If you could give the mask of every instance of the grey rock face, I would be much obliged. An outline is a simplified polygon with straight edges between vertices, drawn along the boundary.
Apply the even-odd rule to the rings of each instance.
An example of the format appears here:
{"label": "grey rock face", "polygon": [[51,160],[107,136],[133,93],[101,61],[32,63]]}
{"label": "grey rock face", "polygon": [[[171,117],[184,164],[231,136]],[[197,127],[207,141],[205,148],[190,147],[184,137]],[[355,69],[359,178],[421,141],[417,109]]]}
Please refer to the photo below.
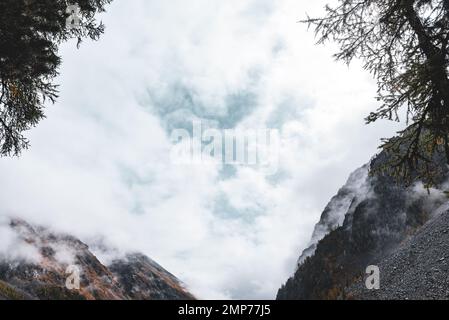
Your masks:
{"label": "grey rock face", "polygon": [[375,300],[418,300],[441,299],[449,299],[449,211],[447,211],[433,218],[412,237],[407,241],[399,246],[396,251],[389,256],[385,258],[379,263],[380,273],[380,290],[367,290],[363,281],[359,281],[348,289],[348,294],[358,299]]}

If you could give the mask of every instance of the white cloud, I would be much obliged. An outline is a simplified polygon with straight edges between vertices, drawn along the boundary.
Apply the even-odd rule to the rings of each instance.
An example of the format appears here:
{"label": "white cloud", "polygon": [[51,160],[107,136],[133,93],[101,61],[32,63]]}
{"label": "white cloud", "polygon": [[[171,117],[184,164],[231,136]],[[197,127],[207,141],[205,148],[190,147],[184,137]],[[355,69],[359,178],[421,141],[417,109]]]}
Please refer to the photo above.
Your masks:
{"label": "white cloud", "polygon": [[[160,1],[136,0],[131,2],[115,1],[103,17],[108,30],[98,43],[84,43],[79,51],[72,42],[62,49],[64,59],[60,77],[61,91],[59,102],[47,110],[47,119],[30,133],[32,148],[17,159],[0,159],[2,190],[0,200],[2,212],[73,233],[83,239],[100,236],[123,250],[141,250],[184,281],[199,298],[274,298],[277,290],[292,272],[301,249],[305,247],[322,210],[330,198],[344,182],[351,171],[369,160],[374,153],[380,137],[391,135],[395,126],[384,122],[366,128],[362,118],[376,106],[374,85],[369,76],[356,65],[350,68],[334,62],[329,48],[314,46],[313,34],[297,22],[306,12],[316,12],[326,2],[289,0],[269,1],[242,0],[222,1],[196,0],[187,2],[180,0]],[[213,124],[255,129],[276,125],[283,137],[280,175],[271,178],[252,168],[242,168],[229,177],[216,166],[174,166],[169,161],[170,142],[166,131],[176,123],[183,123],[187,116],[206,118]]]}
{"label": "white cloud", "polygon": [[10,262],[25,261],[33,263],[34,262],[38,262],[40,258],[40,254],[37,248],[31,244],[26,242],[17,231],[11,228],[10,223],[11,222],[10,218],[6,216],[0,215],[0,260]]}

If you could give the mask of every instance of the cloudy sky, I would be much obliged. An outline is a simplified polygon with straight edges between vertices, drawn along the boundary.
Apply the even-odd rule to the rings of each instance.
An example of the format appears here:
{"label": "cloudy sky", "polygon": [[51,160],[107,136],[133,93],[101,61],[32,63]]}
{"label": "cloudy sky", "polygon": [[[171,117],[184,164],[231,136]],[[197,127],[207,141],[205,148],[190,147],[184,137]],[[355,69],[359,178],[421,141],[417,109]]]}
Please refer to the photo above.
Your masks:
{"label": "cloudy sky", "polygon": [[[356,63],[349,68],[332,60],[333,46],[315,46],[314,34],[297,21],[305,17],[305,13],[320,13],[326,1],[286,0],[131,0],[116,0],[101,17],[108,29],[99,42],[85,42],[78,51],[74,41],[62,46],[63,65],[57,81],[60,85],[60,99],[47,109],[47,119],[28,134],[33,146],[19,158],[0,159],[1,186],[0,199],[1,215],[18,217],[74,234],[85,241],[100,239],[124,252],[131,250],[142,251],[180,278],[199,299],[274,298],[278,289],[294,271],[296,260],[309,241],[313,228],[327,202],[343,184],[351,172],[365,163],[376,153],[379,138],[392,135],[396,125],[385,122],[365,127],[363,119],[376,105],[376,87],[370,76]],[[255,167],[223,167],[219,165],[181,165],[170,162],[171,130],[184,126],[194,119],[201,120],[216,128],[278,129],[282,137],[279,171],[273,176]]]}

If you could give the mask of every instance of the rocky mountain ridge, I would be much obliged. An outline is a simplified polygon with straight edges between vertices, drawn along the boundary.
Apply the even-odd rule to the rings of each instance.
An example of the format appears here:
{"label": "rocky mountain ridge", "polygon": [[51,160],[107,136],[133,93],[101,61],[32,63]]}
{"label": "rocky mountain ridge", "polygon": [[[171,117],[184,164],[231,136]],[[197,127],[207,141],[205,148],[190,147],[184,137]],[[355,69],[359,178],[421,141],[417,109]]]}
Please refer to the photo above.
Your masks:
{"label": "rocky mountain ridge", "polygon": [[[447,192],[449,176],[447,166],[442,159],[440,163],[443,173],[439,178],[434,188],[427,190],[420,182],[410,186],[403,184],[386,174],[368,174],[372,168],[381,164],[386,160],[386,153],[381,153],[372,160],[370,164],[355,171],[346,184],[329,203],[325,209],[315,229],[310,246],[300,256],[296,272],[278,292],[277,298],[281,300],[334,299],[384,299],[405,297],[406,295],[394,294],[394,282],[384,281],[384,291],[377,291],[377,294],[365,291],[364,282],[367,267],[371,265],[385,266],[380,276],[387,276],[386,266],[394,265],[398,268],[406,268],[399,262],[388,262],[391,257],[397,255],[402,257],[401,249],[404,243],[418,241],[417,237],[427,224],[437,219],[449,209]],[[435,292],[431,295],[441,298],[448,298],[443,294]],[[433,244],[438,247],[442,239],[433,239]],[[426,287],[425,283],[417,283],[416,286]],[[390,292],[390,294],[382,295],[382,292]]]}
{"label": "rocky mountain ridge", "polygon": [[[130,254],[122,258],[114,260],[108,265],[103,265],[84,243],[72,236],[63,234],[56,234],[44,228],[36,228],[20,220],[11,220],[3,229],[15,236],[14,256],[0,255],[0,299],[27,300],[41,299],[46,300],[190,300],[195,298],[183,286],[179,280],[156,263],[142,254]],[[79,289],[74,280],[79,271]]]}

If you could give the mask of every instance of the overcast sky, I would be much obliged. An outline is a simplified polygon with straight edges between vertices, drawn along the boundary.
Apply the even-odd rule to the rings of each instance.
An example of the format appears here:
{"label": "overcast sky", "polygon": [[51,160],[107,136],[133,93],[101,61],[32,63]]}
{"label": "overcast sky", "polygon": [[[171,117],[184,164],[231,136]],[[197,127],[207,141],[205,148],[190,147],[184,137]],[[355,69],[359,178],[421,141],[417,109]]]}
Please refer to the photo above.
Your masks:
{"label": "overcast sky", "polygon": [[[57,81],[60,85],[60,99],[47,109],[47,119],[28,134],[33,146],[19,158],[0,159],[1,190],[0,207],[2,215],[14,216],[74,234],[87,242],[100,238],[123,251],[136,250],[142,251],[178,277],[200,298],[274,299],[278,289],[294,271],[296,260],[309,241],[314,226],[328,201],[344,183],[350,173],[368,161],[376,153],[380,138],[392,135],[396,125],[386,122],[365,126],[363,119],[372,110],[377,108],[375,83],[357,62],[349,68],[332,60],[333,46],[315,46],[314,34],[297,21],[305,17],[305,13],[320,13],[326,1],[286,0],[116,0],[101,17],[108,29],[99,42],[85,42],[78,51],[74,41],[62,46],[63,65]],[[224,168],[211,165],[175,165],[170,162],[170,131],[193,119],[201,119],[218,128],[278,128],[282,137],[280,168],[276,175],[267,176],[264,171],[249,167]]]}

